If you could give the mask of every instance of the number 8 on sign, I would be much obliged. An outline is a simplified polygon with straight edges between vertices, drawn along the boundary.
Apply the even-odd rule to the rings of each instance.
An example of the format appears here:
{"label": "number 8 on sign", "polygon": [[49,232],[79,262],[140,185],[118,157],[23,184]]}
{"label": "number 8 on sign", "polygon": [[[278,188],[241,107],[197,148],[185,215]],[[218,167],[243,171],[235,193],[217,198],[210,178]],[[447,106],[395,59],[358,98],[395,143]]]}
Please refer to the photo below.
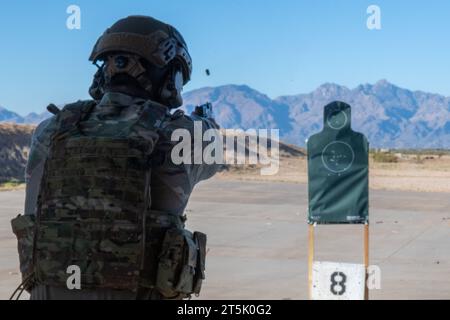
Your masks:
{"label": "number 8 on sign", "polygon": [[347,278],[345,274],[342,272],[333,272],[331,276],[331,285],[330,289],[333,294],[336,295],[342,295],[344,294],[346,289],[345,284]]}

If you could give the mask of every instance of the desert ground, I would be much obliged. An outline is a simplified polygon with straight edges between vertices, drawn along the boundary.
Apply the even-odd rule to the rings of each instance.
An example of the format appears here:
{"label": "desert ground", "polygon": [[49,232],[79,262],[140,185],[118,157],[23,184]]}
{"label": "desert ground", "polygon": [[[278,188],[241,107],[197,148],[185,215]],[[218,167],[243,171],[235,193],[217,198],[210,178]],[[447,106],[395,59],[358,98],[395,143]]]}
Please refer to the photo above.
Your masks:
{"label": "desert ground", "polygon": [[[222,174],[197,186],[187,208],[188,226],[191,230],[199,230],[208,233],[207,277],[200,299],[307,299],[307,226],[306,222],[307,194],[306,184],[300,182],[258,181],[250,174],[248,179],[243,180],[243,175],[236,172]],[[443,192],[398,191],[399,185],[390,190],[372,189],[370,199],[370,264],[381,267],[381,289],[370,291],[370,299],[450,299],[450,194]],[[22,210],[24,195],[23,189],[0,192],[0,299],[7,299],[20,281],[15,239],[10,229],[9,221]],[[318,226],[316,232],[316,260],[323,261],[362,263],[363,255],[363,226]],[[411,175],[418,174],[412,168]],[[426,175],[417,178],[426,180]]]}
{"label": "desert ground", "polygon": [[[370,188],[376,190],[410,191],[425,192],[443,192],[450,193],[450,153],[442,154],[436,154],[430,153],[418,154],[412,153],[408,154],[396,153],[391,152],[386,154],[395,158],[397,162],[380,162],[374,161],[374,155],[371,153],[369,157],[369,180]],[[219,174],[221,179],[255,181],[286,182],[307,184],[307,160],[304,154],[304,150],[294,146],[282,144],[280,147],[279,170],[277,174],[265,176],[260,175],[262,165],[250,165],[230,166],[228,170]]]}

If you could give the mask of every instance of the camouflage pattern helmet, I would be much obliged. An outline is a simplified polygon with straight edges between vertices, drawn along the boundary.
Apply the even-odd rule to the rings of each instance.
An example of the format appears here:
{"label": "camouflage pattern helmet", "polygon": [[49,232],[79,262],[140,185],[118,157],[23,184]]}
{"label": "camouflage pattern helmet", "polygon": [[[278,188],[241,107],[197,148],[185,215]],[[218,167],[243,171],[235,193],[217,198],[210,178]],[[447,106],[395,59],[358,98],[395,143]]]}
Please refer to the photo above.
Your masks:
{"label": "camouflage pattern helmet", "polygon": [[185,85],[190,79],[192,71],[192,61],[186,44],[182,36],[174,27],[148,16],[130,16],[118,21],[106,31],[98,40],[91,54],[89,60],[95,63],[96,61],[101,60],[108,54],[115,52],[123,52],[135,54],[155,65],[162,68],[168,65],[172,61],[177,60],[181,63],[184,83]]}

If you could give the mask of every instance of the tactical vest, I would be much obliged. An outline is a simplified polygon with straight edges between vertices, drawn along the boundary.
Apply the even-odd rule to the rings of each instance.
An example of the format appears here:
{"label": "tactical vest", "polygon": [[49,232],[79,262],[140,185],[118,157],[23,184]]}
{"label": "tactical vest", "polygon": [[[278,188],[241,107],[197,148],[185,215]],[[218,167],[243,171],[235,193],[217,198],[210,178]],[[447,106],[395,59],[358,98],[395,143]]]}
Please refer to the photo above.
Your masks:
{"label": "tactical vest", "polygon": [[[57,119],[57,129],[53,135],[41,183],[36,220],[33,229],[18,218],[12,223],[19,240],[19,252],[21,248],[21,227],[28,227],[26,246],[21,249],[31,251],[33,262],[23,262],[28,258],[21,256],[21,269],[24,274],[32,274],[35,282],[52,286],[65,286],[70,272],[81,271],[81,288],[104,288],[135,291],[139,288],[157,288],[166,295],[199,293],[204,269],[206,236],[184,230],[184,223],[179,217],[151,210],[151,179],[152,153],[155,147],[153,141],[131,133],[137,131],[130,127],[130,134],[117,137],[100,136],[94,133],[85,134],[80,126],[89,116],[95,106],[95,102],[81,102],[63,108]],[[149,110],[143,107],[136,125],[148,114]],[[33,249],[28,248],[33,238]]]}

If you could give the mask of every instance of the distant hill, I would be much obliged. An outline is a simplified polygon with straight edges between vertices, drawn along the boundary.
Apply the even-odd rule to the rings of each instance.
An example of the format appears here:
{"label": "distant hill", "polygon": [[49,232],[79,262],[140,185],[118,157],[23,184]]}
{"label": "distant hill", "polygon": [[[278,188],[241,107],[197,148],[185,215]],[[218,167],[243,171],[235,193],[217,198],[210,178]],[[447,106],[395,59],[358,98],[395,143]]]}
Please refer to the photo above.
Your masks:
{"label": "distant hill", "polygon": [[16,113],[13,112],[6,109],[1,106],[0,107],[0,122],[6,122],[19,123],[23,122],[23,117],[22,117]]}
{"label": "distant hill", "polygon": [[46,111],[39,114],[33,112],[25,116],[22,116],[14,112],[10,111],[5,108],[1,106],[0,107],[0,123],[5,122],[20,124],[37,124],[50,117],[51,115],[50,113]]}
{"label": "distant hill", "polygon": [[29,152],[29,148],[31,141],[31,137],[35,126],[29,125],[5,124],[0,124],[0,183],[12,180],[24,181],[24,171]]}
{"label": "distant hill", "polygon": [[[330,102],[337,100],[344,101],[352,106],[352,116],[353,128],[367,135],[372,147],[393,148],[450,148],[450,97],[419,91],[413,91],[395,86],[384,79],[374,84],[364,84],[352,89],[332,83],[326,83],[310,93],[279,97],[274,99],[245,85],[230,85],[197,89],[184,94],[184,109],[190,112],[196,105],[212,101],[217,121],[223,128],[279,128],[281,140],[304,147],[304,141],[312,134],[321,130],[323,121],[323,107]],[[49,116],[47,112],[40,114],[31,114],[24,117],[0,107],[0,122],[37,123]]]}

